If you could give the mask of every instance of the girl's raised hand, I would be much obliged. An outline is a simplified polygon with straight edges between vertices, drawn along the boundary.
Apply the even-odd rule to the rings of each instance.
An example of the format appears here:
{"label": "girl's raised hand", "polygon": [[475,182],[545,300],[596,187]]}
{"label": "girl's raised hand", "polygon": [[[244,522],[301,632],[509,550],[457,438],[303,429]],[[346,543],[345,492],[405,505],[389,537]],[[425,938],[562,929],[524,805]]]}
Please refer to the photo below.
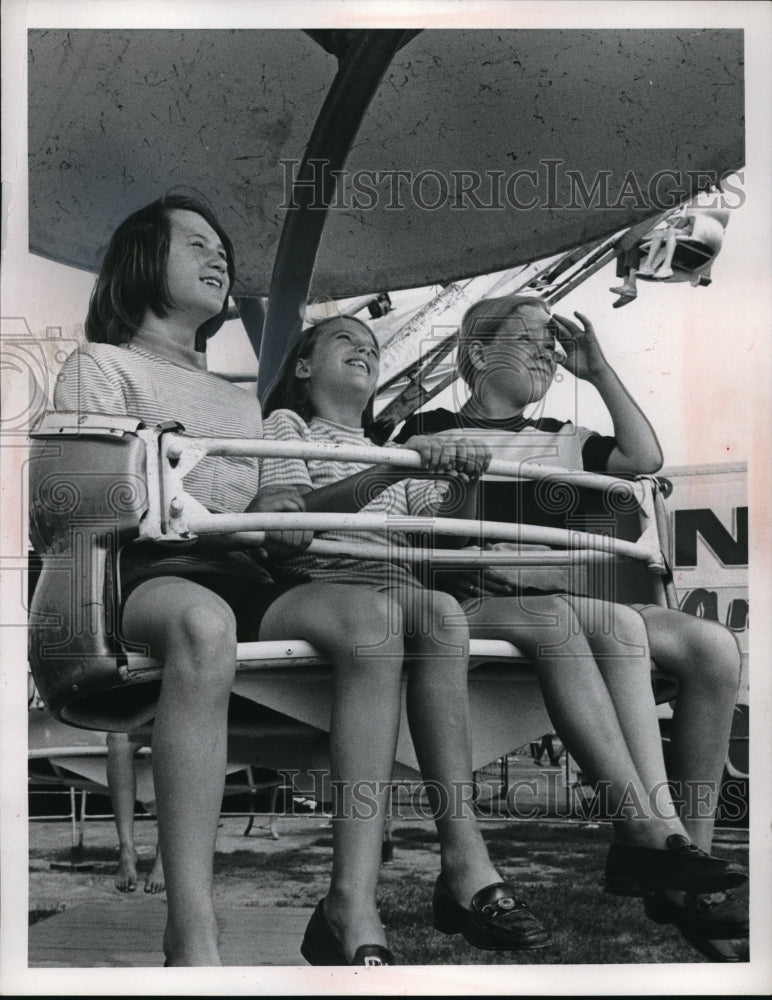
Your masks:
{"label": "girl's raised hand", "polygon": [[487,468],[491,460],[491,451],[487,446],[469,439],[450,439],[437,435],[431,436],[417,435],[412,437],[405,443],[405,447],[418,452],[421,457],[424,468],[431,473],[462,477],[466,481],[478,478]]}
{"label": "girl's raised hand", "polygon": [[582,327],[566,317],[554,314],[552,318],[558,325],[558,339],[567,356],[562,365],[578,378],[588,380],[601,374],[608,368],[608,363],[599,345],[593,325],[589,319],[578,311],[573,314],[581,321]]}

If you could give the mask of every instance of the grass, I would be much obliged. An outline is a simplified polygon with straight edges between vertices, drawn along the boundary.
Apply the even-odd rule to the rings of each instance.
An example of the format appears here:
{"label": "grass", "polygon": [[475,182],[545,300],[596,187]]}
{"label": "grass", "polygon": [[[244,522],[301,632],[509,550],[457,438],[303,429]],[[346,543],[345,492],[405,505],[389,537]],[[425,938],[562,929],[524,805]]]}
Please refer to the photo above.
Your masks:
{"label": "grass", "polygon": [[[436,872],[417,871],[407,887],[385,873],[381,887],[381,911],[391,947],[401,964],[531,964],[676,962],[702,960],[673,930],[656,926],[647,921],[640,901],[606,896],[599,885],[608,841],[597,829],[563,829],[532,823],[485,831],[491,857],[502,874],[514,884],[552,934],[553,944],[544,950],[515,953],[481,952],[467,944],[460,936],[447,937],[431,929],[431,895]],[[418,840],[433,836],[428,830],[410,831],[409,841],[415,847]],[[401,841],[394,850],[403,850]]]}
{"label": "grass", "polygon": [[[513,953],[484,952],[470,946],[458,935],[448,937],[432,929],[431,895],[440,865],[438,840],[431,823],[394,824],[392,861],[382,866],[379,888],[379,904],[390,947],[400,965],[412,965],[670,963],[691,963],[707,961],[670,926],[655,925],[646,918],[640,900],[605,895],[600,882],[611,832],[608,824],[554,823],[535,820],[525,822],[481,823],[492,860],[504,877],[511,881],[552,934],[553,944],[544,950]],[[333,846],[329,829],[320,828],[296,847],[262,852],[258,850],[219,851],[215,857],[215,884],[218,897],[249,906],[313,907],[328,889]],[[98,868],[115,867],[115,849],[85,848],[84,857]],[[714,852],[747,863],[747,845],[725,841]],[[30,924],[60,911],[47,903],[30,912]],[[64,861],[70,852],[60,851]]]}
{"label": "grass", "polygon": [[[646,918],[640,900],[606,895],[600,884],[610,835],[607,828],[530,823],[489,826],[484,833],[491,857],[503,876],[512,881],[553,935],[553,944],[544,950],[515,953],[483,952],[467,944],[459,935],[448,937],[432,929],[431,895],[440,864],[436,834],[430,824],[394,830],[394,862],[383,866],[379,890],[379,905],[391,948],[399,964],[509,964],[686,963],[705,961],[672,927],[654,924]],[[217,856],[215,868],[218,877],[226,879],[260,871],[259,886],[281,888],[283,906],[313,906],[325,893],[330,873],[331,837],[323,836],[313,839],[307,847],[260,856],[248,851]],[[715,852],[747,862],[747,848],[727,844]]]}

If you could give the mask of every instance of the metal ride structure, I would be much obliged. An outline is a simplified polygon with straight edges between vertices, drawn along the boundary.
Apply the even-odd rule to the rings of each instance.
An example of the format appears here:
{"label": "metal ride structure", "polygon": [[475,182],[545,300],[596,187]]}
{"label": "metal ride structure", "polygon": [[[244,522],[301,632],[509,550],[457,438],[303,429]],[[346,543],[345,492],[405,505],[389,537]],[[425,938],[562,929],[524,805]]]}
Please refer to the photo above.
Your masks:
{"label": "metal ride structure", "polygon": [[[51,412],[32,433],[31,527],[36,550],[44,559],[33,602],[32,667],[41,695],[55,716],[70,724],[100,729],[135,729],[152,716],[163,667],[122,642],[117,617],[120,600],[117,565],[121,549],[139,538],[184,548],[201,535],[221,537],[225,544],[261,546],[266,530],[288,528],[365,530],[382,532],[389,541],[384,549],[313,539],[309,551],[417,561],[446,566],[539,565],[589,566],[595,592],[667,605],[674,600],[661,533],[667,526],[657,481],[649,476],[630,480],[516,462],[494,461],[489,470],[496,475],[540,480],[553,510],[565,513],[567,528],[422,517],[401,517],[371,514],[211,514],[184,490],[183,476],[206,455],[322,457],[420,468],[419,454],[401,448],[351,447],[274,441],[188,438],[177,425],[150,428],[131,418]],[[286,641],[241,643],[234,696],[246,709],[231,730],[231,758],[238,755],[241,740],[252,762],[305,772],[325,766],[332,685],[331,671],[311,645],[288,637]],[[508,641],[474,640],[470,686],[474,722],[473,762],[480,768],[550,728],[535,676],[521,652]],[[483,530],[486,538],[552,546],[552,552],[530,552],[440,549],[432,545],[433,534],[473,536]],[[597,492],[606,518],[590,517],[587,531],[573,515],[581,491]],[[401,726],[397,777],[415,777],[418,769],[406,725]],[[415,545],[401,540],[404,533],[421,536]],[[75,582],[72,594],[60,584],[64,578]]]}
{"label": "metal ride structure", "polygon": [[[613,236],[573,250],[547,262],[540,261],[497,276],[487,295],[513,294],[517,292],[537,294],[553,306],[603,267],[639,244],[668,213],[663,213],[655,219],[643,221]],[[375,430],[379,440],[386,441],[400,423],[453,384],[458,375],[453,356],[457,337],[457,329],[445,330],[426,350],[379,386]],[[387,364],[414,340],[420,323],[414,319],[394,334],[381,348]],[[452,295],[463,296],[460,285],[452,285],[442,291],[427,307],[428,312]]]}
{"label": "metal ride structure", "polygon": [[[503,271],[524,287],[534,282],[553,303],[647,234],[669,210],[743,165],[742,31],[175,31],[30,31],[29,90],[30,250],[91,271],[97,268],[110,233],[127,214],[178,184],[208,195],[239,250],[235,303],[259,360],[259,390],[263,396],[300,329],[302,304],[316,297],[335,299],[438,283],[447,300],[467,278]],[[188,497],[178,515],[165,508],[171,471],[157,455],[174,446],[187,456],[192,442],[174,433],[98,418],[69,427],[56,414],[32,433],[31,500],[34,542],[46,565],[34,597],[30,627],[36,680],[52,711],[73,724],[105,730],[141,715],[158,684],[160,666],[139,661],[119,640],[115,559],[121,545],[151,529],[174,545],[201,531],[266,531],[269,520],[206,525]],[[312,650],[290,640],[275,649],[246,650],[233,694],[252,709],[230,728],[232,748],[242,739],[252,760],[255,740],[286,750],[280,764],[307,768],[325,760],[324,720],[329,708],[328,671]],[[471,688],[476,724],[475,763],[484,763],[550,728],[532,675],[495,659],[522,662],[516,650],[477,647]],[[619,540],[616,551],[580,535],[585,559],[614,569],[620,594],[630,579],[630,600],[674,601],[662,560],[667,548],[661,499],[654,485],[644,480],[600,495],[632,497],[649,521],[637,556],[625,548],[631,512],[605,509]],[[423,331],[414,322],[382,346],[396,360],[381,390],[389,401],[379,414],[382,436],[448,383],[452,335],[419,359]],[[56,603],[63,572],[78,592],[72,605]],[[404,725],[398,759],[409,772],[414,761]],[[506,735],[488,722],[495,703],[506,718]],[[518,711],[536,727],[517,732]],[[575,548],[576,524],[560,540]],[[496,187],[470,189],[474,176]],[[110,712],[119,692],[120,719]]]}

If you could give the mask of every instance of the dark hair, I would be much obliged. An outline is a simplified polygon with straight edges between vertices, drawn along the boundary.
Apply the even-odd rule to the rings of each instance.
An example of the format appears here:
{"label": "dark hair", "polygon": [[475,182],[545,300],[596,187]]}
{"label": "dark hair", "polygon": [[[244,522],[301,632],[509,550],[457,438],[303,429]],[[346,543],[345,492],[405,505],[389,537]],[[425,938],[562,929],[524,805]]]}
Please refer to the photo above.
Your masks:
{"label": "dark hair", "polygon": [[[233,246],[211,208],[202,198],[187,194],[170,192],[129,216],[114,232],[104,258],[100,273],[91,295],[85,326],[86,339],[93,343],[126,344],[136,333],[148,308],[162,319],[173,306],[168,290],[166,270],[170,241],[170,212],[175,209],[188,210],[199,214],[217,234],[226,252],[229,292],[235,277]],[[196,348],[204,351],[207,339],[216,333],[227,317],[228,301],[227,295],[221,312],[204,323],[197,331]]]}
{"label": "dark hair", "polygon": [[[316,415],[309,397],[307,380],[296,378],[296,368],[298,360],[310,358],[314,351],[320,334],[332,324],[344,320],[360,324],[370,335],[377,344],[376,338],[367,323],[351,316],[335,316],[323,320],[304,330],[296,344],[292,347],[285,359],[278,377],[263,406],[263,416],[268,417],[274,410],[289,409],[298,413],[307,424]],[[364,407],[362,423],[366,436],[372,440],[376,440],[373,409],[375,392]]]}
{"label": "dark hair", "polygon": [[538,295],[518,294],[509,295],[480,300],[467,309],[462,319],[458,335],[458,344],[456,364],[459,375],[469,387],[473,387],[476,371],[469,352],[472,342],[491,343],[510,317],[517,315],[522,308],[529,306],[540,306],[549,312],[549,307],[545,300]]}

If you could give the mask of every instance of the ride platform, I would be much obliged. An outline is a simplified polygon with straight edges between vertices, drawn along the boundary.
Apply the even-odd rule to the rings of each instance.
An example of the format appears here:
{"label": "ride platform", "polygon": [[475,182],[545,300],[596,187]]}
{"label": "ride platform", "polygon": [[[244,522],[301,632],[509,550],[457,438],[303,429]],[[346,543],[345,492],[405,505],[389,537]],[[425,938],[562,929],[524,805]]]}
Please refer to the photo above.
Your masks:
{"label": "ride platform", "polygon": [[[166,918],[166,897],[144,893],[141,889],[129,895],[116,894],[115,898],[86,901],[70,906],[57,915],[39,921],[29,928],[29,968],[102,968],[163,966],[161,945]],[[217,909],[223,964],[227,966],[294,966],[306,964],[300,954],[300,944],[313,908],[229,905],[221,902]]]}

